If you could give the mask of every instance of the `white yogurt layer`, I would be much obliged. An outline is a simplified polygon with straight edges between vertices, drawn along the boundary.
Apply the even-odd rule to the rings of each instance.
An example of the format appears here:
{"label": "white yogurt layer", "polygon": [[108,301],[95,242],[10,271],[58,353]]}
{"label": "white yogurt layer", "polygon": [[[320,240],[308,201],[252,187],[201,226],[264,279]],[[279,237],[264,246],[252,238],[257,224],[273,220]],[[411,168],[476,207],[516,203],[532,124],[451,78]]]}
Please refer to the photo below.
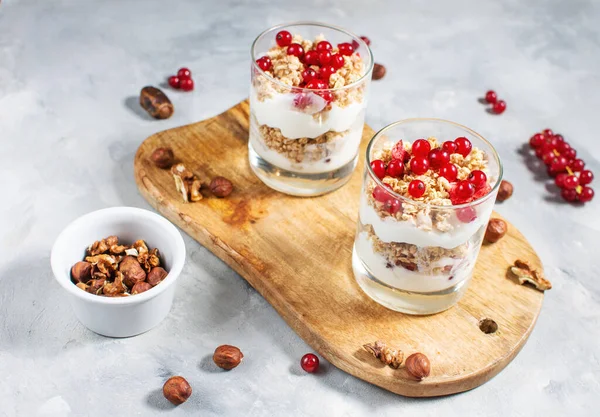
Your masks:
{"label": "white yogurt layer", "polygon": [[366,103],[354,103],[342,108],[332,103],[332,109],[319,117],[312,117],[325,107],[325,101],[317,95],[312,93],[304,93],[311,104],[301,112],[293,102],[298,98],[296,94],[289,93],[283,94],[276,93],[274,96],[263,101],[259,101],[252,86],[250,97],[250,107],[252,113],[260,125],[266,125],[272,128],[278,128],[285,137],[290,139],[309,138],[315,138],[329,131],[342,132],[351,128],[359,116],[364,117],[361,113],[365,107]]}
{"label": "white yogurt layer", "polygon": [[393,242],[413,244],[420,247],[440,247],[448,249],[454,248],[468,241],[480,228],[486,224],[490,214],[478,212],[483,207],[478,207],[478,211],[477,217],[473,222],[467,223],[463,223],[453,216],[449,221],[455,228],[448,232],[441,232],[437,230],[425,230],[418,227],[414,221],[399,221],[391,217],[380,218],[374,208],[369,205],[365,196],[362,196],[359,214],[361,223],[365,225],[369,224],[373,226],[374,231],[378,238],[384,242],[388,243]]}
{"label": "white yogurt layer", "polygon": [[411,271],[399,266],[388,267],[388,262],[385,257],[374,251],[372,244],[366,232],[361,232],[358,236],[355,243],[355,249],[358,256],[362,262],[374,277],[391,287],[407,291],[424,293],[437,292],[451,287],[463,281],[471,276],[474,263],[471,259],[445,259],[441,261],[446,265],[453,265],[452,269],[448,274],[436,275],[423,274],[417,271]]}

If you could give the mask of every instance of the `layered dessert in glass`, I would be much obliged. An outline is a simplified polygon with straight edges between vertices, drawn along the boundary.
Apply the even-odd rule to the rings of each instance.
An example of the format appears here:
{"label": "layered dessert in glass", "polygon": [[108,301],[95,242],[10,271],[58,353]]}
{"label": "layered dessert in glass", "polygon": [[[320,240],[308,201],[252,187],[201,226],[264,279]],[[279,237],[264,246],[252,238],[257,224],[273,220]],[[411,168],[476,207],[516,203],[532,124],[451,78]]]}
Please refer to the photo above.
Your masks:
{"label": "layered dessert in glass", "polygon": [[464,293],[471,278],[502,176],[502,166],[492,145],[478,134],[467,128],[451,122],[435,119],[412,119],[392,124],[376,134],[369,144],[360,205],[358,228],[353,251],[353,269],[359,285],[373,299],[389,308],[411,314],[430,314],[442,311],[454,305]]}
{"label": "layered dessert in glass", "polygon": [[348,32],[335,27],[312,23],[299,23],[275,27],[263,32],[252,45],[252,70],[250,96],[250,120],[249,153],[250,164],[254,172],[265,184],[279,191],[294,195],[307,196],[319,195],[337,189],[347,181],[355,168],[363,129],[368,90],[373,64],[371,53],[364,41]]}

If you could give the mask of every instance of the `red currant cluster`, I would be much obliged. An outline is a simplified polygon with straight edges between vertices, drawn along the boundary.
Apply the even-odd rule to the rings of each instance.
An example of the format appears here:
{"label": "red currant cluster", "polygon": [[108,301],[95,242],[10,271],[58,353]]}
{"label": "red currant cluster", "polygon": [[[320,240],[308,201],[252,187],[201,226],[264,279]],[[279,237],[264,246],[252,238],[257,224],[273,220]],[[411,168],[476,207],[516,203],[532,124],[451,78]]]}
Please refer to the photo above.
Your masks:
{"label": "red currant cluster", "polygon": [[506,109],[506,102],[502,100],[498,100],[496,92],[492,90],[488,90],[485,96],[485,101],[490,104],[492,104],[492,106],[491,111],[496,114],[502,114]]}
{"label": "red currant cluster", "polygon": [[535,150],[535,155],[544,162],[547,167],[548,173],[551,177],[555,177],[555,183],[561,190],[561,195],[563,199],[569,202],[579,201],[583,203],[590,201],[594,196],[594,190],[586,185],[591,183],[594,177],[593,173],[589,170],[584,170],[585,164],[583,160],[576,158],[577,151],[569,145],[561,134],[555,134],[549,129],[545,129],[543,132],[534,134],[530,139],[529,143],[531,148]]}
{"label": "red currant cluster", "polygon": [[184,91],[190,91],[194,89],[194,82],[191,76],[191,71],[187,68],[184,67],[179,69],[177,75],[170,76],[168,79],[168,82],[171,87],[175,89],[180,89]]}
{"label": "red currant cluster", "polygon": [[[410,153],[404,150],[403,142],[399,141],[392,150],[392,159],[387,165],[381,160],[375,160],[371,162],[371,169],[380,180],[387,176],[395,178],[400,178],[409,171],[417,175],[422,175],[431,169],[437,171],[439,175],[447,179],[450,183],[454,183],[449,194],[452,203],[456,205],[473,201],[486,195],[492,189],[487,182],[487,176],[483,171],[477,170],[472,171],[466,180],[457,182],[458,168],[450,162],[450,155],[456,153],[460,154],[464,157],[468,156],[473,148],[471,143],[466,137],[459,137],[452,141],[445,141],[440,148],[431,149],[429,141],[422,139],[416,140],[412,145]],[[401,205],[397,200],[390,198],[389,194],[380,187],[376,187],[373,192],[373,197],[378,201],[382,202],[390,213],[394,214],[400,210]],[[408,185],[408,194],[416,199],[422,197],[426,189],[424,182],[415,178]],[[469,215],[465,215],[463,221],[469,222],[474,219],[470,210]]]}
{"label": "red currant cluster", "polygon": [[[286,53],[297,57],[306,67],[302,73],[302,82],[298,87],[316,90],[324,90],[329,88],[329,78],[341,68],[342,68],[345,62],[343,56],[350,56],[354,53],[355,47],[352,43],[341,43],[337,45],[338,49],[338,53],[332,53],[333,47],[328,41],[321,41],[317,43],[314,49],[307,51],[298,43],[292,43],[292,35],[287,31],[279,31],[276,36],[276,42],[279,47],[283,48],[287,48]],[[258,67],[264,71],[268,71],[272,69],[272,64],[271,60],[268,56],[264,56],[256,60]],[[331,92],[326,91],[319,94],[328,102],[333,101],[334,97]]]}

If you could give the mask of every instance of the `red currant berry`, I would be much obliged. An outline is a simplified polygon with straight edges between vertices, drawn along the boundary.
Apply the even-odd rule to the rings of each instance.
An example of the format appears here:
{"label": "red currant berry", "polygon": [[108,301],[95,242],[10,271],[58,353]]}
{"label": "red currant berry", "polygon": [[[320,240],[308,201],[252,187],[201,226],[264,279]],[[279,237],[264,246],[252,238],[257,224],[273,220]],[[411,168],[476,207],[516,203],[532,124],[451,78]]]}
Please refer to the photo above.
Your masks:
{"label": "red currant berry", "polygon": [[272,64],[271,59],[265,56],[260,58],[256,61],[256,62],[260,69],[264,71],[268,71],[272,68]]}
{"label": "red currant berry", "polygon": [[183,67],[178,70],[177,75],[180,79],[189,78],[191,78],[191,71],[187,68]]}
{"label": "red currant berry", "polygon": [[454,143],[455,143],[457,147],[457,151],[455,151],[463,156],[463,157],[467,157],[470,153],[472,149],[472,145],[470,141],[465,137],[459,137],[455,139]]}
{"label": "red currant berry", "polygon": [[546,151],[542,154],[541,158],[544,163],[544,164],[548,166],[552,164],[556,158],[556,156],[553,151]]}
{"label": "red currant berry", "polygon": [[455,194],[459,201],[466,201],[470,199],[474,194],[476,190],[474,185],[467,181],[463,180],[458,183],[455,190]]}
{"label": "red currant berry", "polygon": [[531,137],[529,143],[531,147],[531,148],[535,149],[538,148],[543,145],[544,141],[544,138],[542,134],[538,133],[537,133]]}
{"label": "red currant berry", "polygon": [[579,182],[581,185],[585,185],[589,184],[593,181],[594,177],[593,173],[589,170],[582,170],[580,174]]}
{"label": "red currant berry", "polygon": [[314,69],[310,68],[306,68],[302,73],[301,75],[302,75],[303,82],[307,83],[316,78],[317,78],[317,73]]}
{"label": "red currant berry", "polygon": [[307,53],[304,56],[304,60],[307,65],[319,65],[319,52],[310,50],[312,51],[305,52]]}
{"label": "red currant berry", "polygon": [[276,34],[276,43],[281,47],[289,46],[292,42],[292,36],[290,32],[283,30],[285,31],[281,31]]}
{"label": "red currant berry", "polygon": [[334,96],[332,92],[328,91],[324,91],[319,93],[319,94],[327,103],[331,103],[334,99]]}
{"label": "red currant berry", "polygon": [[495,92],[496,91],[490,90],[486,92],[485,98],[486,102],[492,104],[496,103],[497,99],[497,96]]}
{"label": "red currant berry", "polygon": [[570,165],[571,170],[575,172],[579,172],[582,171],[585,165],[584,161],[580,159],[575,159]]}
{"label": "red currant berry", "polygon": [[370,164],[371,167],[376,176],[380,179],[384,178],[386,174],[386,168],[385,163],[381,160],[372,160]]}
{"label": "red currant berry", "polygon": [[570,148],[560,153],[566,158],[570,160],[575,158],[577,153],[576,154],[576,150],[572,148]]}
{"label": "red currant berry", "polygon": [[455,181],[457,177],[458,171],[457,167],[453,164],[450,163],[443,166],[439,169],[439,175],[445,178],[450,182],[454,182]]}
{"label": "red currant berry", "polygon": [[329,81],[329,79],[336,71],[334,67],[329,65],[330,66],[325,66],[321,68],[319,75],[320,78],[325,81]]}
{"label": "red currant berry", "polygon": [[427,140],[423,139],[417,139],[412,145],[412,147],[411,152],[413,156],[418,157],[427,157],[431,149],[431,145],[430,144]]}
{"label": "red currant berry", "polygon": [[445,165],[448,164],[450,156],[449,156],[448,152],[444,151],[440,149],[434,149],[429,152],[428,157],[431,168],[435,170],[439,169]]}
{"label": "red currant berry", "polygon": [[543,147],[544,146],[541,146],[535,150],[535,155],[539,158],[541,159],[545,151]]}
{"label": "red currant berry", "polygon": [[551,164],[550,166],[551,170],[557,172],[561,172],[565,170],[567,166],[568,162],[568,160],[563,156],[558,156]]}
{"label": "red currant berry", "polygon": [[185,78],[180,80],[180,88],[184,91],[190,91],[194,89],[194,81],[190,78]]}
{"label": "red currant berry", "polygon": [[492,111],[496,114],[502,114],[506,109],[506,102],[502,100],[498,100],[500,101],[495,102],[492,107]]}
{"label": "red currant berry", "polygon": [[553,131],[550,129],[544,129],[542,132],[543,135],[547,138],[549,138],[553,136]]}
{"label": "red currant berry", "polygon": [[414,198],[420,198],[425,192],[426,187],[422,180],[414,180],[410,181],[408,188],[408,193]]}
{"label": "red currant berry", "polygon": [[451,154],[456,153],[457,149],[457,145],[452,141],[444,141],[442,145],[442,150],[443,150],[447,152],[451,155]]}
{"label": "red currant berry", "polygon": [[396,199],[388,199],[384,204],[384,208],[391,214],[393,215],[400,211],[401,211],[402,207],[401,203]]}
{"label": "red currant berry", "polygon": [[364,41],[369,47],[371,43],[371,42],[369,38],[365,36],[360,36],[360,39]]}
{"label": "red currant berry", "polygon": [[169,85],[173,88],[178,89],[180,88],[180,81],[179,77],[175,76],[170,76],[168,79],[168,81]]}
{"label": "red currant berry", "polygon": [[319,366],[319,360],[317,356],[311,353],[308,353],[303,356],[301,360],[301,365],[302,369],[308,373],[314,373],[318,370]]}
{"label": "red currant berry", "polygon": [[559,142],[564,142],[564,137],[562,135],[558,134],[555,134],[553,135],[555,139]]}
{"label": "red currant berry", "polygon": [[564,188],[573,189],[575,189],[579,184],[579,179],[577,176],[573,175],[568,175],[563,181]]}
{"label": "red currant berry", "polygon": [[397,178],[398,178],[403,175],[404,171],[404,166],[402,161],[395,159],[394,159],[388,164],[387,171],[387,175]]}
{"label": "red currant berry", "polygon": [[374,199],[377,201],[384,203],[388,200],[390,196],[389,195],[382,187],[378,186],[377,185],[375,189],[374,189],[372,194]]}
{"label": "red currant berry", "polygon": [[319,55],[319,64],[322,66],[327,65],[330,63],[332,55],[330,51],[323,51],[318,53]]}
{"label": "red currant berry", "polygon": [[560,188],[565,188],[565,184],[564,183],[565,179],[569,176],[567,173],[559,173],[555,178],[555,185]]}
{"label": "red currant berry", "polygon": [[329,51],[332,50],[332,46],[329,42],[325,41],[321,41],[317,43],[316,48],[315,48],[317,52]]}
{"label": "red currant berry", "polygon": [[318,79],[313,79],[307,83],[305,87],[307,89],[318,90],[327,88],[327,87],[326,83],[322,80]]}
{"label": "red currant berry", "polygon": [[555,135],[552,140],[556,143],[556,149],[559,153],[563,154],[566,151],[572,148],[571,147],[567,142],[562,141],[562,142],[557,139],[556,135]]}
{"label": "red currant berry", "polygon": [[304,50],[303,48],[300,44],[294,43],[293,43],[288,46],[287,53],[287,55],[292,55],[297,57],[301,59],[304,54]]}
{"label": "red currant berry", "polygon": [[348,56],[352,55],[354,51],[354,48],[351,43],[339,43],[338,46],[339,52],[341,55]]}
{"label": "red currant berry", "polygon": [[476,189],[478,189],[484,186],[487,182],[487,177],[486,175],[483,171],[479,170],[473,170],[469,175],[467,179],[468,181],[474,185]]}
{"label": "red currant berry", "polygon": [[594,190],[590,187],[585,186],[581,188],[581,192],[579,195],[579,200],[583,203],[588,202],[593,199],[594,195]]}
{"label": "red currant berry", "polygon": [[477,214],[475,208],[471,207],[464,207],[466,208],[459,209],[456,214],[458,219],[462,222],[465,223],[469,223],[473,221],[477,218]]}
{"label": "red currant berry", "polygon": [[415,157],[410,160],[410,167],[411,171],[417,175],[422,175],[426,173],[428,171],[429,167],[429,162],[427,158],[425,157]]}
{"label": "red currant berry", "polygon": [[339,54],[335,54],[333,55],[332,55],[330,63],[336,70],[341,68],[343,67],[345,62],[343,56]]}
{"label": "red currant berry", "polygon": [[576,190],[572,189],[563,188],[561,191],[561,197],[565,200],[569,202],[573,202],[576,201],[578,196]]}

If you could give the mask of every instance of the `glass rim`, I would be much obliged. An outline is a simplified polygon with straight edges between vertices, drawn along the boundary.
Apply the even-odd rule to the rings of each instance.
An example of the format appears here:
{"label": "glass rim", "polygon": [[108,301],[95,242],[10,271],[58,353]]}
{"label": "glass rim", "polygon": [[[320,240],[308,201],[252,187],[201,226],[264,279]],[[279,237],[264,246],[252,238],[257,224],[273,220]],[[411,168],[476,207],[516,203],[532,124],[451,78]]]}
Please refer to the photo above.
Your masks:
{"label": "glass rim", "polygon": [[[503,176],[503,166],[495,147],[486,139],[482,135],[463,125],[448,120],[436,118],[410,118],[397,121],[389,124],[375,133],[369,142],[366,151],[366,167],[367,171],[377,185],[381,187],[388,193],[403,203],[405,202],[416,206],[420,208],[442,209],[446,210],[451,209],[456,210],[471,207],[484,202],[490,198],[501,183]],[[377,139],[393,128],[403,124],[414,122],[435,122],[454,126],[464,130],[481,140],[491,148],[494,157],[498,164],[499,172],[496,182],[489,192],[485,195],[477,199],[470,202],[457,205],[437,205],[413,200],[397,193],[386,186],[375,174],[371,166],[370,154],[373,146]]]}
{"label": "glass rim", "polygon": [[[337,26],[318,22],[306,21],[300,21],[289,23],[279,24],[265,30],[258,35],[251,45],[250,51],[253,68],[274,83],[291,90],[308,91],[312,92],[317,91],[341,91],[355,87],[365,81],[366,77],[371,75],[374,65],[373,55],[369,46],[357,35],[347,30]],[[336,30],[345,34],[351,37],[353,41],[365,46],[369,54],[370,62],[369,67],[359,79],[350,84],[336,88],[314,89],[308,89],[304,87],[292,86],[284,83],[268,74],[260,68],[256,62],[256,56],[255,51],[257,42],[269,33],[281,29],[291,26],[313,26]]]}

